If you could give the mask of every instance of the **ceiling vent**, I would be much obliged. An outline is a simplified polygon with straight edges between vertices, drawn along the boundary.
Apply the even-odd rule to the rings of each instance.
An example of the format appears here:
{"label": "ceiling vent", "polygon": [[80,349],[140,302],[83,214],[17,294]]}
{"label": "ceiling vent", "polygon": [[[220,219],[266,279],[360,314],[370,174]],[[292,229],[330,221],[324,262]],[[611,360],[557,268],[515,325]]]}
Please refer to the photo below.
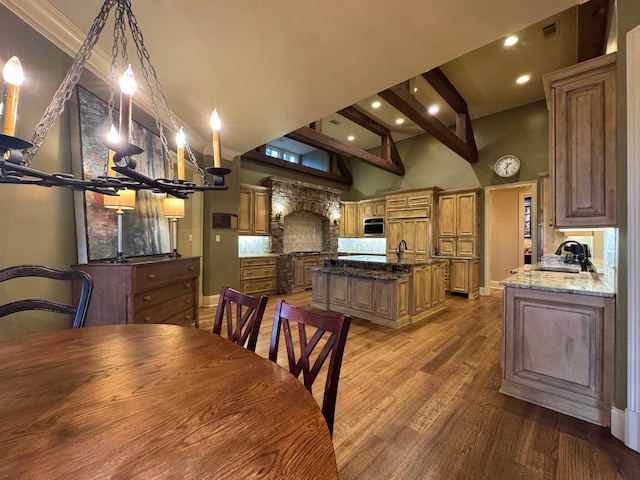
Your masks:
{"label": "ceiling vent", "polygon": [[334,125],[341,125],[342,123],[337,120],[333,119],[331,119],[330,121],[329,119],[329,123],[333,124]]}
{"label": "ceiling vent", "polygon": [[557,22],[553,23],[548,25],[542,28],[543,38],[548,38],[558,33],[558,27]]}

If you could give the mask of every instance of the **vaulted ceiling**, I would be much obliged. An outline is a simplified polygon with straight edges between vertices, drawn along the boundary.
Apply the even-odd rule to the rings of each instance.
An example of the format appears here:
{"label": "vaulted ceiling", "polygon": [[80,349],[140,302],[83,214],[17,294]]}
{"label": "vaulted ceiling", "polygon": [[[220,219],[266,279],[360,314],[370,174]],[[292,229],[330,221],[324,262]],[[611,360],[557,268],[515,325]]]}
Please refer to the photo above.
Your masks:
{"label": "vaulted ceiling", "polygon": [[[455,59],[575,6],[580,0],[539,0],[535,1],[491,0],[476,1],[426,0],[348,2],[337,0],[319,2],[268,0],[258,2],[247,0],[134,0],[133,10],[168,100],[180,123],[184,124],[193,147],[204,150],[210,141],[209,116],[215,106],[223,119],[221,138],[224,157],[231,158],[371,97],[391,87],[440,66],[454,84],[465,75],[464,69],[455,69]],[[102,0],[0,0],[69,54],[74,56],[102,4]],[[90,61],[89,70],[106,79],[109,65],[112,35],[108,24]],[[474,106],[468,99],[470,114],[492,108],[489,101]],[[148,108],[149,100],[140,95],[136,101]],[[471,86],[477,79],[465,79]]]}

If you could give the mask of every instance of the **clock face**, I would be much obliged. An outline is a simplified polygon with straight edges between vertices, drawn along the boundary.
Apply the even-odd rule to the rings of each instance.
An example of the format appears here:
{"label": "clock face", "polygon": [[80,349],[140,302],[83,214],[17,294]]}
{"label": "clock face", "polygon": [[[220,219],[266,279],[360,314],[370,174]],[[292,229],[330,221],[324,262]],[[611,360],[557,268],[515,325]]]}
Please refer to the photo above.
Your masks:
{"label": "clock face", "polygon": [[518,158],[512,155],[506,155],[499,158],[495,163],[494,170],[496,174],[502,177],[510,177],[514,175],[519,171],[520,167],[520,162]]}

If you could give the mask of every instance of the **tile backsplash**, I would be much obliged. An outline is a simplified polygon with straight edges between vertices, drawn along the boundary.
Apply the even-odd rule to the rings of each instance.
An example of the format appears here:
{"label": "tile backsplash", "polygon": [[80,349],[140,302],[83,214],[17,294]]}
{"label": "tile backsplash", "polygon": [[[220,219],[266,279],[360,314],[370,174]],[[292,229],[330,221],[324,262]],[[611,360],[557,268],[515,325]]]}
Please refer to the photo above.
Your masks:
{"label": "tile backsplash", "polygon": [[386,254],[386,238],[338,238],[338,252],[341,253],[375,254],[384,255]]}
{"label": "tile backsplash", "polygon": [[238,236],[239,256],[260,255],[264,255],[270,253],[270,237],[264,236]]}

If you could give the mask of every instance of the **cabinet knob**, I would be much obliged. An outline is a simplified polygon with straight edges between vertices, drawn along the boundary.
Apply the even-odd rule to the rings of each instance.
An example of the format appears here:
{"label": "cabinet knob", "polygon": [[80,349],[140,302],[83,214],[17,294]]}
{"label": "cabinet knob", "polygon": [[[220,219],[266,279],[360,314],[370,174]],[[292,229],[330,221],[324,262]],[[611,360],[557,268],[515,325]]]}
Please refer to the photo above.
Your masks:
{"label": "cabinet knob", "polygon": [[188,269],[189,271],[193,271],[195,270],[195,266],[189,266]]}
{"label": "cabinet knob", "polygon": [[185,315],[184,319],[188,321],[192,318],[191,317],[190,315]]}
{"label": "cabinet knob", "polygon": [[143,299],[145,302],[149,302],[151,300],[151,296],[147,295],[146,294],[143,298]]}
{"label": "cabinet knob", "polygon": [[144,318],[144,322],[146,323],[150,323],[151,321],[151,317],[147,317],[149,316],[145,317]]}
{"label": "cabinet knob", "polygon": [[189,282],[185,284],[184,287],[185,288],[187,289],[191,287],[191,285]]}
{"label": "cabinet knob", "polygon": [[152,280],[156,278],[156,274],[154,273],[152,273],[148,275],[148,278]]}

